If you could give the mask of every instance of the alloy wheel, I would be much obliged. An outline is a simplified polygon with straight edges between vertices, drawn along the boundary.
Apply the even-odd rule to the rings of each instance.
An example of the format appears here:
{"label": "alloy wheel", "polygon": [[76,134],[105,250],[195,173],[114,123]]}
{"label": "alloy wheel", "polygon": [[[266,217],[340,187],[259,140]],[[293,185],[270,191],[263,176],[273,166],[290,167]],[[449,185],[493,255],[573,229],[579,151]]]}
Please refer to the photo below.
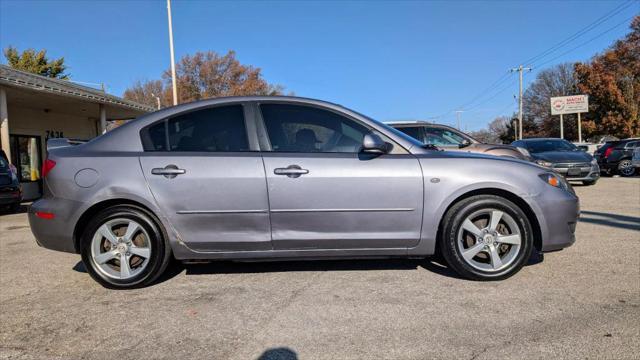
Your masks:
{"label": "alloy wheel", "polygon": [[458,232],[457,239],[457,245],[464,261],[469,265],[476,269],[487,272],[498,272],[510,266],[516,259],[522,244],[522,235],[515,219],[507,213],[496,209],[482,209],[471,214],[464,220]]}
{"label": "alloy wheel", "polygon": [[630,160],[624,160],[620,163],[618,168],[620,173],[624,176],[631,176],[634,174],[635,170]]}
{"label": "alloy wheel", "polygon": [[146,230],[137,222],[126,218],[116,218],[106,222],[97,229],[92,238],[91,247],[91,259],[95,266],[95,269],[104,276],[115,279],[126,280],[136,276],[145,269],[148,264],[151,253],[151,245],[149,236]]}

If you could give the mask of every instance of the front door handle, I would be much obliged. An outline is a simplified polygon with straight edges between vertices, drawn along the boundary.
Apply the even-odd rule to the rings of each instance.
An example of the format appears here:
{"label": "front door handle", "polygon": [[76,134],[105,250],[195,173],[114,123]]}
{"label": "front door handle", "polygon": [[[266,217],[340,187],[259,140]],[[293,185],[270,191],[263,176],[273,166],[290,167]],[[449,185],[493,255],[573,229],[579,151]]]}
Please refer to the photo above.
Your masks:
{"label": "front door handle", "polygon": [[290,165],[286,168],[278,168],[274,169],[274,174],[279,175],[285,175],[291,178],[296,178],[309,173],[309,170],[305,169],[302,169],[300,166],[296,165]]}
{"label": "front door handle", "polygon": [[162,175],[170,179],[174,178],[178,175],[185,174],[187,170],[178,168],[176,165],[168,165],[163,168],[153,168],[150,172],[154,175]]}

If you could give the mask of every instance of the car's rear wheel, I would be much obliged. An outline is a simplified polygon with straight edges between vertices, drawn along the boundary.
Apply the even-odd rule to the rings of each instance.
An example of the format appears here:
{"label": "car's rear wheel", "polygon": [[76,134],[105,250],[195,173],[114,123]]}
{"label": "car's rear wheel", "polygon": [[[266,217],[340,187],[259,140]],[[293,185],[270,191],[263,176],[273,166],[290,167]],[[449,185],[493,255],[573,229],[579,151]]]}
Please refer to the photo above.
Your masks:
{"label": "car's rear wheel", "polygon": [[635,169],[633,165],[631,160],[627,159],[619,162],[617,170],[620,175],[625,177],[634,175],[635,171]]}
{"label": "car's rear wheel", "polygon": [[531,255],[533,244],[531,225],[526,215],[516,204],[502,197],[491,195],[478,195],[463,200],[453,206],[447,213],[443,221],[444,229],[439,240],[440,250],[447,264],[463,277],[474,280],[499,280],[504,279],[514,274],[521,269]]}
{"label": "car's rear wheel", "polygon": [[104,210],[98,213],[87,226],[83,234],[81,251],[82,259],[89,274],[97,281],[106,287],[122,289],[139,287],[149,285],[163,272],[170,260],[170,249],[166,241],[162,230],[153,215],[142,209],[131,206],[116,206]]}

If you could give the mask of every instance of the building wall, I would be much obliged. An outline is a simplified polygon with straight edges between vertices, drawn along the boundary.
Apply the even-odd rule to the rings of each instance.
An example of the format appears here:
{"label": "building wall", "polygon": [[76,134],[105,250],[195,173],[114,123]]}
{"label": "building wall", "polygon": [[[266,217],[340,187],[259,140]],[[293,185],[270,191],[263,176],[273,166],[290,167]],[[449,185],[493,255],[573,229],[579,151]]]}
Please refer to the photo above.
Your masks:
{"label": "building wall", "polygon": [[94,118],[57,113],[52,111],[46,112],[41,109],[35,109],[12,106],[9,101],[8,110],[8,114],[10,126],[10,134],[31,135],[42,136],[43,145],[45,144],[44,140],[48,137],[64,137],[73,139],[88,140],[98,135],[98,120]]}
{"label": "building wall", "polygon": [[[46,155],[46,140],[50,138],[56,138],[63,137],[71,139],[84,140],[88,140],[95,137],[99,134],[99,120],[95,118],[59,113],[52,111],[46,112],[42,109],[36,109],[14,106],[9,102],[8,106],[9,134],[14,135],[37,136],[40,140],[40,166]],[[40,196],[40,185],[37,183],[31,183],[25,182],[23,186],[24,195],[25,199],[33,199]]]}

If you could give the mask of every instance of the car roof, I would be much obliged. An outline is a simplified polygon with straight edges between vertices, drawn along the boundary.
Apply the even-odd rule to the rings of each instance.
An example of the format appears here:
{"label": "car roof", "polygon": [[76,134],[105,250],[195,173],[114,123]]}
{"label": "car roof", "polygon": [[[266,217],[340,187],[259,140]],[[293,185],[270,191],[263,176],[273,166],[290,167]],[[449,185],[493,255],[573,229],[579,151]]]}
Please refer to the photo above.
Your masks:
{"label": "car roof", "polygon": [[414,120],[416,121],[384,121],[384,124],[394,127],[396,126],[415,125],[426,126],[443,128],[450,129],[458,131],[460,131],[451,126],[419,120]]}
{"label": "car roof", "polygon": [[568,141],[565,139],[557,138],[553,138],[549,137],[551,138],[535,138],[521,139],[516,141],[527,142],[533,142],[546,141],[557,140],[561,140]]}

